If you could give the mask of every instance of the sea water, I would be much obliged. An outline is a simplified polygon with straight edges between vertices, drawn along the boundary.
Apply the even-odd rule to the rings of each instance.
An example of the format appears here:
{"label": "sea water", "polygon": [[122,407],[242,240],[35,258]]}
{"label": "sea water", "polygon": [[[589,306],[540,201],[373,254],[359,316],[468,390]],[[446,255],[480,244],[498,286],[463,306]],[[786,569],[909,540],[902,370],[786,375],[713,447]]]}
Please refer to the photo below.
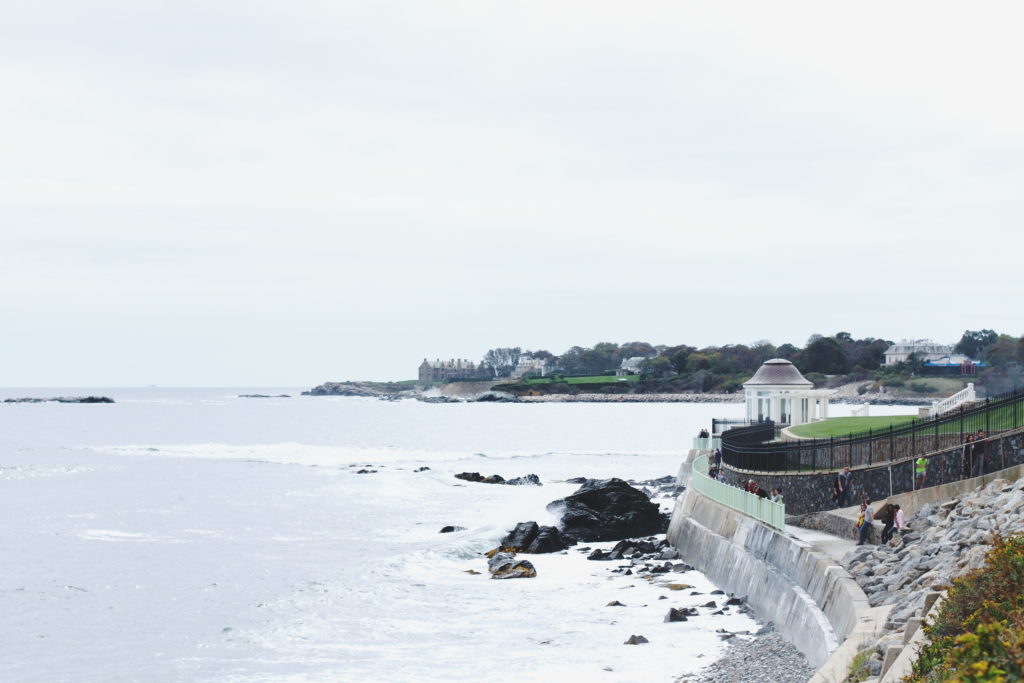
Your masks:
{"label": "sea water", "polygon": [[[116,404],[0,404],[0,681],[402,681],[557,680],[568,676],[611,681],[667,680],[711,663],[728,646],[714,630],[754,631],[759,627],[748,615],[701,616],[679,624],[662,621],[669,607],[701,605],[714,587],[697,572],[663,575],[654,581],[609,572],[618,564],[588,561],[579,551],[530,557],[539,574],[533,579],[491,581],[482,555],[519,521],[555,524],[544,505],[577,489],[564,481],[573,477],[651,479],[675,473],[692,437],[714,417],[739,417],[742,404],[428,403],[333,397],[300,397],[295,389],[3,389],[3,397],[104,394]],[[511,477],[536,473],[543,486],[502,486],[464,482],[452,476],[465,470]],[[648,637],[649,645],[623,645],[632,633]],[[291,394],[290,398],[240,398],[252,393]],[[694,589],[671,592],[667,576]],[[439,535],[446,524],[465,530]]]}

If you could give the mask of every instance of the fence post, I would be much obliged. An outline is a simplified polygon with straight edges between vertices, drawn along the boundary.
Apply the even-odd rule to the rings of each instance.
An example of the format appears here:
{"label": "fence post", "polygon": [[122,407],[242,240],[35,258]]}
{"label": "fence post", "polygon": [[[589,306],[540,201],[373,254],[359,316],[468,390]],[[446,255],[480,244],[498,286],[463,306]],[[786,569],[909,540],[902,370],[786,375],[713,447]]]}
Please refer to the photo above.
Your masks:
{"label": "fence post", "polygon": [[868,434],[868,456],[867,463],[869,466],[872,462],[873,439],[872,435],[872,431],[869,427]]}
{"label": "fence post", "polygon": [[895,459],[893,427],[890,423],[889,430],[889,434],[890,448],[889,459],[890,461]]}
{"label": "fence post", "polygon": [[990,414],[989,407],[990,399],[986,396],[985,403],[985,433],[988,437],[990,430]]}

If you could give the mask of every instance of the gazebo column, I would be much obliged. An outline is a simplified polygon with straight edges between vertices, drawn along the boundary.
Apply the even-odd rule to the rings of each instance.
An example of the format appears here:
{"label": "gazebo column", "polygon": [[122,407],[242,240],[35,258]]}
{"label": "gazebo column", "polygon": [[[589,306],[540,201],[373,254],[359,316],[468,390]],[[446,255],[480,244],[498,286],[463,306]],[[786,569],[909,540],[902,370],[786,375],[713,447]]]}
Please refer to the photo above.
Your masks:
{"label": "gazebo column", "polygon": [[829,400],[828,396],[823,396],[821,400],[821,419],[828,419],[829,407]]}

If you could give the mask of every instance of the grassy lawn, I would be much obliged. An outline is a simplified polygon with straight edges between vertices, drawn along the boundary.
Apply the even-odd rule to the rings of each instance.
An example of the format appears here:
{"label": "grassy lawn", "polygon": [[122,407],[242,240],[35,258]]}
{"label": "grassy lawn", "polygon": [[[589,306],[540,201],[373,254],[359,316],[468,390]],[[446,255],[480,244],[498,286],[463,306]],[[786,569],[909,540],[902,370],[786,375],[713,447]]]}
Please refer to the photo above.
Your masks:
{"label": "grassy lawn", "polygon": [[831,418],[823,421],[796,426],[789,429],[793,434],[805,438],[814,438],[845,437],[851,434],[866,432],[870,429],[875,431],[887,428],[891,425],[897,426],[911,421],[917,417],[914,415],[892,415],[886,416],[851,417]]}
{"label": "grassy lawn", "polygon": [[[633,382],[639,381],[639,375],[631,375],[620,377],[600,375],[600,376],[565,377],[561,382],[568,384],[585,384],[608,383],[615,383],[616,381]],[[535,385],[552,384],[551,378],[546,377],[526,380],[525,384]]]}

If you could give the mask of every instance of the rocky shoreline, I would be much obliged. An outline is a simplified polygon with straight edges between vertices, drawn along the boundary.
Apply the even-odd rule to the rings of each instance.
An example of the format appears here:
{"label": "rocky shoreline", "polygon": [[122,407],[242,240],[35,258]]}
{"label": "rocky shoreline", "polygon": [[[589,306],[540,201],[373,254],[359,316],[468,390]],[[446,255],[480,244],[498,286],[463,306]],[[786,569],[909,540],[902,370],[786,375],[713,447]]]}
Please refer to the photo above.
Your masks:
{"label": "rocky shoreline", "polygon": [[112,398],[104,396],[85,396],[81,397],[61,397],[39,398],[34,397],[12,398],[3,399],[3,403],[44,403],[48,402],[69,403],[85,404],[112,403],[116,402]]}
{"label": "rocky shoreline", "polygon": [[1019,514],[1024,501],[1024,480],[996,479],[987,485],[944,502],[930,503],[920,508],[907,522],[907,533],[898,534],[886,545],[867,545],[855,548],[844,556],[842,563],[864,591],[871,606],[893,605],[886,624],[887,632],[875,642],[867,644],[863,650],[867,656],[866,665],[871,675],[877,675],[889,647],[903,643],[905,630],[912,626],[936,594],[949,588],[952,579],[983,565],[994,534],[1006,535],[1024,532],[1024,518]]}
{"label": "rocky shoreline", "polygon": [[[412,399],[430,403],[493,402],[538,403],[565,403],[572,402],[595,403],[743,403],[744,393],[607,393],[589,392],[531,395],[517,395],[492,389],[493,382],[463,382],[437,387],[424,388],[407,384],[395,384],[368,382],[327,382],[302,393],[307,396],[339,396],[373,398],[390,401]],[[841,392],[832,400],[832,404],[907,405],[926,406],[931,405],[934,399],[920,396],[898,396],[878,394],[851,396]]]}
{"label": "rocky shoreline", "polygon": [[724,656],[700,672],[684,675],[677,679],[675,683],[733,683],[737,681],[771,681],[775,683],[805,683],[816,673],[801,652],[778,633],[767,630],[761,634],[738,642],[729,649]]}

